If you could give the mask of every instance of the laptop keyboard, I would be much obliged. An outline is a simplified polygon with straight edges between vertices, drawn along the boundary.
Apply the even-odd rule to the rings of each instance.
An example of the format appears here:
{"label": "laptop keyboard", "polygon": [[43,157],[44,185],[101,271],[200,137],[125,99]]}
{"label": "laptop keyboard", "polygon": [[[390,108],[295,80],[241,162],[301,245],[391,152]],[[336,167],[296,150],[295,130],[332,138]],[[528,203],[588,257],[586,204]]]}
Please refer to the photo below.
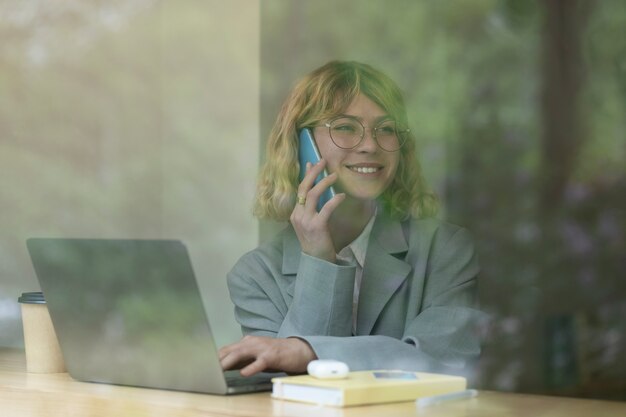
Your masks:
{"label": "laptop keyboard", "polygon": [[251,376],[252,377],[244,377],[239,374],[239,371],[225,371],[225,378],[228,386],[231,387],[246,386],[250,385],[267,384],[271,383],[271,378],[282,376],[286,375],[283,373],[263,373]]}

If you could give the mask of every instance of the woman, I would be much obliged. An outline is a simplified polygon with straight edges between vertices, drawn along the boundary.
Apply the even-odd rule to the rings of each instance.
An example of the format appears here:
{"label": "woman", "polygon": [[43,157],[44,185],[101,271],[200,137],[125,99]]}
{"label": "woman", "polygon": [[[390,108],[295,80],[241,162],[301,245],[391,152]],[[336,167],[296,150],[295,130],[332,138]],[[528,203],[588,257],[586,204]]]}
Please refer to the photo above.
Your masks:
{"label": "woman", "polygon": [[[428,190],[420,172],[413,136],[407,127],[407,116],[400,90],[386,75],[363,63],[333,61],[312,72],[298,83],[282,107],[269,138],[266,163],[261,172],[255,209],[257,217],[290,221],[290,225],[271,241],[243,256],[228,275],[228,284],[237,319],[245,336],[241,341],[219,349],[223,369],[241,368],[241,375],[248,376],[263,370],[277,370],[293,373],[305,372],[307,364],[314,359],[336,359],[347,363],[352,370],[367,369],[450,370],[461,368],[479,354],[479,344],[473,328],[480,314],[475,308],[478,266],[470,236],[464,229],[432,219],[436,211],[436,198]],[[311,128],[323,160],[313,166],[308,165],[304,180],[298,182],[297,133],[301,128]],[[331,184],[338,193],[317,212],[316,208],[319,197]],[[331,174],[314,186],[314,180],[326,168]]]}

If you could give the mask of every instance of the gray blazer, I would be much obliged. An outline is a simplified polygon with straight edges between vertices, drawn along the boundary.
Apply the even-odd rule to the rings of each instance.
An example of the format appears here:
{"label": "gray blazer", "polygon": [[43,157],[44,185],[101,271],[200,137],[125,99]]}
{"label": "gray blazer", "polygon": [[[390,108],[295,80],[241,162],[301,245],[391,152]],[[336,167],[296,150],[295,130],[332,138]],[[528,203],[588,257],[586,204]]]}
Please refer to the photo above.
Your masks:
{"label": "gray blazer", "polygon": [[432,219],[397,222],[379,213],[372,228],[364,266],[358,306],[356,335],[352,335],[352,305],[356,266],[337,265],[303,254],[294,231],[290,225],[268,243],[244,255],[228,274],[229,291],[235,306],[235,314],[244,334],[278,337],[298,337],[307,341],[320,359],[336,359],[347,363],[352,370],[375,369],[399,369],[423,371],[454,371],[478,356],[481,349],[475,325],[482,315],[476,308],[478,264],[470,235],[465,229]]}

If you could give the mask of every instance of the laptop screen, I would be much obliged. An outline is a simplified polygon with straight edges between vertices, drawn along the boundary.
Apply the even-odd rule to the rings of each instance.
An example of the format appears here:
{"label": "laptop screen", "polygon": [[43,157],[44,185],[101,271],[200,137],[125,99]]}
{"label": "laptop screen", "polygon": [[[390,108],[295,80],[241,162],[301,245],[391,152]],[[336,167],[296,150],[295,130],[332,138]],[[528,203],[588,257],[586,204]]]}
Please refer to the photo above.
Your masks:
{"label": "laptop screen", "polygon": [[63,352],[68,371],[74,378],[85,381],[202,392],[226,392],[226,386],[207,318],[186,248],[180,241],[166,240],[51,239],[28,239],[27,245]]}

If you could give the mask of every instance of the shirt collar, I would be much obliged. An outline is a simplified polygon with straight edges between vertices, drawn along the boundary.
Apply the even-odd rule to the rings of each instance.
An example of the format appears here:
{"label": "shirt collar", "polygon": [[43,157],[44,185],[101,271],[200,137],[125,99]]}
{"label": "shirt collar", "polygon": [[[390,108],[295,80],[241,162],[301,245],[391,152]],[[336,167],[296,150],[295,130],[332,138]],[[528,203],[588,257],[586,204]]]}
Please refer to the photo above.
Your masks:
{"label": "shirt collar", "polygon": [[356,239],[340,252],[339,256],[344,257],[348,249],[351,250],[355,260],[356,260],[361,268],[363,268],[371,231],[372,230],[376,215],[376,211],[370,219],[365,227],[361,233]]}

